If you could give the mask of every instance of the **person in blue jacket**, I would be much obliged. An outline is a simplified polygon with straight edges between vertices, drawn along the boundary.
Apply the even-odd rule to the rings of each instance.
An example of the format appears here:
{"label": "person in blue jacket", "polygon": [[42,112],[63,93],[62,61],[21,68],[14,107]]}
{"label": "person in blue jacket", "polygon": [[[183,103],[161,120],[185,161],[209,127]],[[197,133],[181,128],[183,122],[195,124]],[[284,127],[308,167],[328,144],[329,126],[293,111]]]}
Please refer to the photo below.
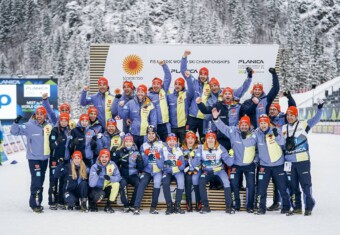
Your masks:
{"label": "person in blue jacket", "polygon": [[[273,125],[276,127],[281,129],[283,125],[287,123],[286,114],[283,112],[281,112],[281,108],[279,104],[273,102],[270,106],[268,112],[268,116],[270,117],[271,125]],[[266,209],[269,211],[280,210],[280,195],[275,182],[273,182],[273,204]],[[288,101],[288,107],[291,106],[296,106],[295,100],[294,100],[289,91],[283,93],[283,95],[287,97]],[[290,184],[288,184],[289,189],[291,190]]]}
{"label": "person in blue jacket", "polygon": [[157,133],[161,140],[165,143],[167,135],[170,133],[171,128],[169,121],[169,109],[168,105],[167,96],[171,82],[171,73],[167,65],[164,61],[159,61],[159,65],[161,65],[163,69],[164,73],[164,81],[157,77],[152,80],[152,86],[149,90],[148,96],[151,100],[155,108],[157,116]]}
{"label": "person in blue jacket", "polygon": [[103,133],[105,129],[105,126],[102,126],[98,119],[98,111],[96,107],[92,106],[88,108],[87,113],[89,117],[90,124],[90,128],[94,130],[96,134],[101,133]]}
{"label": "person in blue jacket", "polygon": [[[50,123],[54,124],[52,125],[54,126],[58,123],[59,119],[51,107],[51,106],[48,99],[48,93],[43,93],[42,96],[42,106],[46,109]],[[59,107],[59,114],[66,113],[70,115],[71,115],[71,108],[69,104],[67,103],[62,103]],[[71,119],[69,121],[69,127],[72,129],[76,127],[76,122]]]}
{"label": "person in blue jacket", "polygon": [[93,162],[93,158],[94,154],[93,153],[98,145],[96,143],[97,137],[93,129],[90,129],[89,120],[89,116],[86,114],[82,114],[80,117],[78,122],[76,128],[72,129],[69,143],[68,147],[71,155],[72,155],[74,151],[78,150],[82,152],[83,158],[83,160],[88,168],[92,167]]}
{"label": "person in blue jacket", "polygon": [[46,121],[47,116],[47,112],[44,107],[40,106],[35,111],[34,119],[33,117],[27,122],[22,125],[17,124],[23,117],[19,115],[14,121],[13,125],[11,126],[10,133],[13,135],[25,135],[27,139],[27,150],[26,155],[31,175],[30,197],[29,204],[33,211],[37,213],[43,212],[43,208],[41,204],[43,197],[43,186],[49,157],[51,152],[49,144],[49,137],[51,134],[52,129],[52,125]]}
{"label": "person in blue jacket", "polygon": [[57,167],[54,176],[56,178],[62,178],[64,181],[64,186],[62,195],[64,199],[68,206],[67,210],[72,210],[78,205],[80,200],[80,211],[84,212],[88,212],[87,205],[87,200],[89,188],[88,181],[88,174],[89,170],[86,166],[82,159],[82,153],[79,151],[75,151],[72,156],[72,160],[68,163],[64,162],[60,162]]}
{"label": "person in blue jacket", "polygon": [[98,111],[98,119],[103,128],[105,128],[106,121],[110,118],[112,118],[111,107],[114,101],[115,97],[109,93],[109,87],[107,78],[101,76],[98,80],[98,93],[95,94],[91,96],[87,97],[87,93],[90,89],[89,86],[85,86],[82,91],[81,93],[80,100],[80,106],[84,106],[92,104]]}
{"label": "person in blue jacket", "polygon": [[196,203],[195,209],[198,213],[201,209],[202,205],[200,197],[199,188],[199,180],[201,172],[200,166],[192,167],[192,161],[194,158],[196,150],[198,149],[199,143],[198,139],[195,133],[191,131],[188,131],[185,136],[185,139],[182,144],[181,148],[183,153],[185,165],[184,174],[185,172],[185,186],[186,206],[187,212],[192,212],[193,210],[191,193],[192,191],[192,186],[194,187],[195,199],[195,205]]}
{"label": "person in blue jacket", "polygon": [[130,133],[133,135],[135,143],[139,149],[144,142],[144,137],[147,133],[147,127],[150,125],[157,126],[157,113],[154,105],[149,97],[147,97],[147,88],[144,84],[137,86],[137,93],[136,97],[125,104],[124,102],[120,102],[118,110],[120,118],[127,119],[131,120],[130,129]]}
{"label": "person in blue jacket", "polygon": [[[127,103],[135,97],[135,87],[132,81],[124,81],[123,84],[123,94],[117,93],[115,96],[115,98],[113,104],[111,105],[111,109],[112,117],[115,118],[119,117],[120,118],[118,114],[118,108],[121,101],[123,105],[125,103]],[[125,118],[124,120],[123,118],[123,131],[124,133],[128,133],[130,132],[130,128],[131,120]]]}
{"label": "person in blue jacket", "polygon": [[[121,200],[124,206],[123,213],[127,213],[130,211],[134,212],[134,205],[136,196],[140,181],[139,177],[139,173],[144,169],[144,163],[140,153],[138,150],[136,145],[134,144],[133,137],[129,132],[124,137],[123,143],[121,147],[117,150],[113,158],[112,158],[118,167],[121,174],[122,178],[120,182],[120,190]],[[133,185],[134,189],[130,203],[127,197],[127,188],[128,184]]]}
{"label": "person in blue jacket", "polygon": [[108,119],[106,125],[106,130],[103,134],[101,133],[97,134],[97,140],[96,142],[97,146],[94,154],[98,156],[99,152],[104,148],[109,149],[111,153],[111,160],[113,160],[115,156],[117,149],[121,147],[122,143],[122,136],[125,134],[120,132],[120,131],[117,127],[117,123],[115,119]]}
{"label": "person in blue jacket", "polygon": [[[174,133],[170,133],[166,139],[166,143],[161,150],[160,155],[161,153],[161,161],[163,161],[163,175],[162,180],[164,197],[166,202],[167,208],[165,213],[168,215],[175,213],[183,214],[186,212],[183,210],[181,210],[180,206],[184,189],[184,175],[183,171],[185,166],[185,162],[183,157],[183,153],[177,145],[177,138]],[[170,186],[172,180],[176,180],[177,186],[175,200],[175,204],[173,205],[171,197]]]}
{"label": "person in blue jacket", "polygon": [[175,80],[173,93],[168,94],[168,102],[170,119],[171,129],[171,133],[174,133],[178,138],[181,144],[185,139],[187,119],[190,103],[193,97],[194,93],[193,83],[191,79],[188,79],[187,82],[188,89],[185,88],[185,78],[180,77]]}
{"label": "person in blue jacket", "polygon": [[159,140],[157,133],[156,126],[148,126],[146,140],[140,148],[140,152],[142,156],[144,164],[144,168],[142,173],[140,176],[140,183],[138,188],[135,202],[134,206],[135,208],[134,215],[140,215],[140,210],[141,202],[143,198],[145,189],[153,178],[153,187],[151,207],[149,212],[152,214],[159,214],[156,208],[158,203],[158,198],[160,193],[160,189],[162,177],[163,161],[161,161],[160,151],[163,147],[163,142]]}
{"label": "person in blue jacket", "polygon": [[246,115],[250,116],[251,123],[256,130],[257,126],[257,121],[262,114],[268,114],[269,108],[272,103],[276,97],[279,91],[280,86],[279,83],[278,76],[275,70],[275,68],[270,68],[269,71],[272,75],[272,87],[268,94],[266,94],[263,90],[263,84],[258,82],[253,85],[252,93],[252,97],[244,102],[241,107],[241,116]]}
{"label": "person in blue jacket", "polygon": [[310,216],[315,205],[315,201],[312,195],[311,171],[310,170],[311,166],[309,150],[309,145],[307,136],[312,127],[316,125],[320,120],[323,110],[324,100],[319,100],[318,109],[316,114],[312,119],[301,121],[298,120],[298,109],[294,106],[290,106],[287,111],[287,119],[288,123],[282,127],[283,135],[286,141],[285,148],[285,160],[289,165],[287,170],[291,173],[288,179],[290,182],[295,200],[293,213],[298,214],[302,214],[302,209],[300,184],[305,197],[305,216]]}
{"label": "person in blue jacket", "polygon": [[217,177],[222,183],[224,188],[224,192],[226,208],[225,212],[230,214],[234,214],[235,212],[234,208],[232,208],[232,198],[230,186],[227,173],[224,171],[222,161],[229,166],[233,165],[234,160],[232,156],[229,155],[227,150],[221,145],[220,145],[216,139],[216,134],[210,130],[206,135],[204,144],[199,146],[198,150],[196,151],[193,163],[193,168],[201,164],[202,166],[202,173],[200,177],[199,184],[200,194],[202,201],[203,206],[200,212],[203,214],[208,213],[211,211],[210,209],[207,195],[206,184],[210,182],[212,179]]}
{"label": "person in blue jacket", "polygon": [[70,158],[69,150],[67,147],[69,142],[70,136],[69,118],[70,118],[68,113],[61,113],[59,117],[59,121],[57,126],[53,127],[50,137],[50,143],[51,155],[49,161],[49,170],[50,172],[49,177],[50,181],[48,195],[49,193],[49,204],[51,210],[57,210],[59,204],[59,209],[66,209],[64,205],[63,192],[63,187],[64,179],[62,178],[54,177],[58,163],[68,162]]}
{"label": "person in blue jacket", "polygon": [[267,188],[271,177],[273,178],[280,193],[282,200],[282,205],[281,214],[291,214],[289,196],[287,192],[287,186],[286,175],[284,171],[284,157],[282,147],[285,142],[280,129],[274,127],[270,127],[270,118],[264,114],[260,116],[258,122],[259,126],[248,139],[246,134],[242,134],[243,143],[246,147],[257,146],[259,153],[259,158],[258,187],[258,191],[260,204],[255,214],[262,215],[266,213]]}
{"label": "person in blue jacket", "polygon": [[119,183],[122,179],[118,168],[116,164],[112,161],[110,161],[110,151],[107,149],[102,149],[99,154],[97,162],[91,167],[89,177],[89,185],[91,188],[89,195],[90,205],[90,212],[98,212],[97,204],[103,199],[108,198],[104,211],[108,213],[115,213],[114,209],[112,208],[112,204],[115,200],[118,194],[119,190]]}
{"label": "person in blue jacket", "polygon": [[248,213],[253,213],[254,211],[255,184],[255,146],[246,147],[242,141],[242,135],[251,135],[250,126],[250,119],[248,116],[244,116],[240,119],[238,127],[234,126],[229,126],[224,123],[219,117],[220,113],[217,109],[213,109],[212,113],[214,122],[217,128],[229,138],[231,142],[232,147],[234,154],[234,163],[231,167],[230,178],[233,193],[234,197],[234,206],[236,211],[239,211],[241,206],[239,188],[240,190],[240,179],[244,173],[246,180],[246,209]]}
{"label": "person in blue jacket", "polygon": [[211,89],[209,83],[209,71],[206,67],[202,67],[199,71],[199,75],[198,79],[194,78],[188,70],[187,65],[188,62],[186,57],[192,53],[187,49],[182,57],[180,70],[182,74],[186,79],[186,80],[191,79],[193,83],[194,91],[194,96],[191,101],[189,109],[189,114],[187,119],[188,129],[196,133],[198,131],[200,139],[204,139],[203,123],[204,125],[204,114],[200,112],[197,106],[196,101],[197,97],[202,97],[202,101],[205,105],[211,93]]}

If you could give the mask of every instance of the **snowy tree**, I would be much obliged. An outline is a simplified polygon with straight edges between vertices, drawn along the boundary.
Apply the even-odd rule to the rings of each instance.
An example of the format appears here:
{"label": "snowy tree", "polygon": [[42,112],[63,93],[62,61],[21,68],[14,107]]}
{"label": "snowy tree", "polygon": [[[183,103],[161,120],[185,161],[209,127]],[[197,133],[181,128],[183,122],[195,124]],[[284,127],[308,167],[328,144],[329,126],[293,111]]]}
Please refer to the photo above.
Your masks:
{"label": "snowy tree", "polygon": [[1,53],[0,56],[0,74],[8,74],[9,72],[8,62],[6,57],[5,54]]}
{"label": "snowy tree", "polygon": [[235,10],[234,19],[233,17],[232,26],[232,41],[230,42],[237,44],[243,44],[250,43],[252,35],[251,32],[251,27],[250,23],[248,19],[245,15],[244,11],[241,5],[239,4],[238,4]]}

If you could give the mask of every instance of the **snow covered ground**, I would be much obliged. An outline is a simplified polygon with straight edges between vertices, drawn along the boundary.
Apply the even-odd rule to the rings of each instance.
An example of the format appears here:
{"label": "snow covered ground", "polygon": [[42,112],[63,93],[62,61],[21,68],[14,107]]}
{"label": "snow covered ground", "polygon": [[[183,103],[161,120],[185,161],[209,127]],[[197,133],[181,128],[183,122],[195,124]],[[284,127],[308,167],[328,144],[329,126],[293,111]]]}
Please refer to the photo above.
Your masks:
{"label": "snow covered ground", "polygon": [[[135,233],[142,234],[243,234],[321,234],[340,234],[340,228],[338,224],[340,219],[340,206],[335,202],[339,200],[340,190],[338,178],[340,165],[339,150],[340,136],[315,134],[309,134],[312,163],[313,193],[317,203],[312,216],[308,217],[301,215],[296,215],[288,217],[277,212],[268,212],[263,216],[258,216],[244,212],[240,212],[234,215],[229,215],[222,212],[215,212],[205,215],[197,213],[187,213],[183,215],[174,215],[166,216],[163,211],[158,215],[151,215],[145,211],[139,216],[135,216],[117,211],[113,214],[107,214],[102,211],[95,213],[81,213],[77,211],[52,211],[48,209],[47,200],[48,178],[45,182],[44,198],[43,203],[46,211],[42,214],[36,214],[32,212],[28,205],[30,178],[28,166],[24,154],[11,157],[0,168],[0,234],[69,234],[73,233],[86,234],[131,234]],[[8,163],[15,159],[19,162],[15,166]]]}

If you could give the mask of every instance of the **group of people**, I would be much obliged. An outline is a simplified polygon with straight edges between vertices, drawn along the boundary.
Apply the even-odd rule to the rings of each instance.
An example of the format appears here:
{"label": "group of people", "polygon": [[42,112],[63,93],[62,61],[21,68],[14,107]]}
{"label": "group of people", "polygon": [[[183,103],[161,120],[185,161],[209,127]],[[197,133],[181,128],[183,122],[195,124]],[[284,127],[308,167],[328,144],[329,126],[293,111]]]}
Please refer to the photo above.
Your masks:
{"label": "group of people", "polygon": [[[185,214],[180,205],[185,191],[186,212],[198,211],[203,214],[211,212],[206,187],[209,182],[219,182],[224,190],[226,213],[233,214],[240,209],[240,189],[244,175],[246,183],[246,212],[261,215],[267,212],[266,202],[268,185],[271,177],[275,186],[274,195],[274,204],[280,206],[282,215],[302,214],[301,188],[305,198],[304,215],[311,215],[315,202],[312,196],[309,151],[307,135],[310,130],[321,118],[323,103],[319,102],[317,114],[308,121],[299,121],[295,102],[289,92],[283,93],[288,99],[289,108],[286,113],[281,112],[280,104],[274,102],[279,90],[279,79],[274,68],[268,69],[272,76],[272,89],[266,94],[261,83],[254,83],[251,89],[252,97],[240,104],[240,100],[252,83],[253,71],[250,67],[246,69],[247,77],[240,88],[234,89],[230,87],[221,88],[218,79],[209,77],[209,69],[202,67],[196,79],[187,68],[187,59],[191,52],[186,50],[181,61],[181,72],[183,76],[175,79],[173,92],[169,91],[172,78],[169,68],[163,61],[158,62],[164,71],[164,79],[154,78],[150,88],[143,84],[135,88],[133,81],[124,81],[122,94],[111,95],[107,79],[103,77],[98,79],[98,93],[88,96],[89,87],[85,86],[80,96],[80,105],[85,106],[90,105],[86,114],[81,114],[77,124],[70,118],[71,108],[67,103],[60,104],[58,118],[49,104],[47,94],[43,94],[42,106],[38,107],[29,121],[19,126],[20,116],[15,119],[11,129],[12,135],[27,135],[27,155],[31,176],[31,192],[29,204],[33,211],[38,213],[43,212],[42,202],[43,184],[47,167],[49,168],[49,205],[52,210],[62,209],[98,212],[97,204],[106,197],[107,201],[104,211],[113,214],[112,204],[120,193],[124,213],[130,211],[139,216],[144,191],[152,179],[153,183],[152,200],[149,213],[158,214],[157,207],[161,185],[163,190],[167,208],[165,212],[168,215],[174,213]],[[174,203],[171,196],[170,185],[172,181],[176,182],[177,188]],[[131,199],[126,196],[128,184],[134,188]],[[117,119],[123,119],[123,131],[117,127]],[[191,196],[192,188],[195,196],[195,206]]]}

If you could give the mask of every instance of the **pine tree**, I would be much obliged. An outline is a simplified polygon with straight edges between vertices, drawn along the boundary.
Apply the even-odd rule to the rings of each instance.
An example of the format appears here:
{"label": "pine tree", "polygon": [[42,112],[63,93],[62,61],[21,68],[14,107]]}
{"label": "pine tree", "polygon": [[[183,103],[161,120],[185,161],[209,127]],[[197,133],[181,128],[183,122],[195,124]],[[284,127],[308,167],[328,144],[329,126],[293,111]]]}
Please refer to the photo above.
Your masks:
{"label": "pine tree", "polygon": [[243,44],[250,43],[251,39],[251,32],[249,20],[246,17],[243,9],[240,3],[236,7],[234,17],[232,23],[232,40],[231,42],[235,44]]}
{"label": "pine tree", "polygon": [[1,53],[0,56],[0,74],[9,74],[9,68],[7,59],[4,53]]}

